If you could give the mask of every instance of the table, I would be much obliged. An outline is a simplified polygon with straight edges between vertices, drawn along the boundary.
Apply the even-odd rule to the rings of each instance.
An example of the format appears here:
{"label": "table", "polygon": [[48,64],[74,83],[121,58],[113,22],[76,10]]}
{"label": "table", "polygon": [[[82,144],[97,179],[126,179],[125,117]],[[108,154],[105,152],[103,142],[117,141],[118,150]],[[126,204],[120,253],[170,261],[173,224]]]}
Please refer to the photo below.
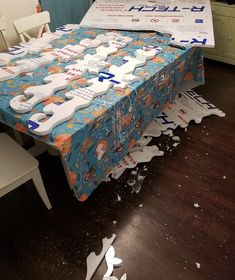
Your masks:
{"label": "table", "polygon": [[[156,117],[161,110],[166,100],[171,100],[179,92],[186,82],[193,81],[198,84],[203,84],[204,77],[203,59],[201,49],[188,47],[184,50],[168,46],[170,38],[161,34],[145,32],[135,32],[119,31],[122,35],[131,37],[133,41],[113,55],[109,56],[108,62],[118,66],[123,63],[123,57],[128,54],[133,55],[136,50],[147,45],[159,45],[164,51],[148,62],[144,67],[137,68],[134,74],[142,78],[123,91],[111,90],[106,94],[95,99],[89,107],[77,111],[71,119],[55,128],[47,136],[38,136],[30,132],[27,127],[27,122],[30,116],[36,112],[42,112],[42,108],[47,104],[53,103],[60,104],[65,101],[65,92],[75,89],[86,82],[92,75],[86,74],[82,78],[72,81],[66,89],[57,92],[47,100],[37,105],[30,113],[18,114],[9,107],[9,102],[12,97],[22,93],[29,86],[42,84],[44,77],[51,73],[63,72],[65,66],[73,62],[61,62],[55,61],[50,64],[37,68],[33,73],[26,73],[13,79],[0,83],[0,121],[41,141],[58,149],[62,155],[69,177],[69,184],[79,201],[85,201],[88,197],[107,176],[114,166],[118,162],[127,154],[129,148],[133,147],[151,120]],[[107,30],[81,28],[52,42],[54,47],[62,48],[65,44],[77,44],[82,38],[93,38],[100,34],[107,32]],[[94,50],[90,49],[85,52],[93,54]]]}

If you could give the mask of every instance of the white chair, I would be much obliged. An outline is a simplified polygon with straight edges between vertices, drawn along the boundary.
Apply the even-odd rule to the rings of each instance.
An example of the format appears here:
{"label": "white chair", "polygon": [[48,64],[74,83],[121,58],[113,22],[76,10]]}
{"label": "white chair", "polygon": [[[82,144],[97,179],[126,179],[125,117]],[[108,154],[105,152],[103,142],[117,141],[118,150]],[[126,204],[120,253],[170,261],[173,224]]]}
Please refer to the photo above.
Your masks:
{"label": "white chair", "polygon": [[29,40],[33,38],[27,33],[26,32],[38,27],[40,27],[38,33],[37,38],[43,37],[42,36],[44,29],[46,30],[44,31],[50,32],[50,29],[48,24],[50,23],[50,15],[48,11],[44,11],[44,12],[39,13],[28,16],[14,21],[13,23],[16,30],[22,42],[26,43],[26,39],[28,39]]}
{"label": "white chair", "polygon": [[0,17],[0,39],[3,43],[3,45],[6,49],[9,48],[9,44],[5,37],[5,33],[7,26],[7,19],[5,17],[1,16]]}
{"label": "white chair", "polygon": [[20,146],[10,137],[4,133],[0,133],[0,198],[6,194],[24,183],[29,180],[32,179],[37,190],[41,198],[48,209],[51,209],[51,205],[46,192],[40,173],[38,166],[39,165],[38,161]]}

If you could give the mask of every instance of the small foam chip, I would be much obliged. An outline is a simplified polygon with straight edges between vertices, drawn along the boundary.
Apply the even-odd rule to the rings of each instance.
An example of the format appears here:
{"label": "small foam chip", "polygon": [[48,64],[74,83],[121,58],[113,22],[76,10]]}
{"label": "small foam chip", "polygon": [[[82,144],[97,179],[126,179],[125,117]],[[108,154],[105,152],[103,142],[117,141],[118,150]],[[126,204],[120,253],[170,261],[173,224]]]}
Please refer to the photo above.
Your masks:
{"label": "small foam chip", "polygon": [[201,264],[197,262],[196,262],[196,265],[199,270],[201,266]]}
{"label": "small foam chip", "polygon": [[117,267],[118,267],[122,264],[122,260],[119,258],[115,257],[115,250],[113,246],[110,246],[105,256],[105,258],[107,266],[107,270],[103,278],[106,278],[111,276],[114,268]]}

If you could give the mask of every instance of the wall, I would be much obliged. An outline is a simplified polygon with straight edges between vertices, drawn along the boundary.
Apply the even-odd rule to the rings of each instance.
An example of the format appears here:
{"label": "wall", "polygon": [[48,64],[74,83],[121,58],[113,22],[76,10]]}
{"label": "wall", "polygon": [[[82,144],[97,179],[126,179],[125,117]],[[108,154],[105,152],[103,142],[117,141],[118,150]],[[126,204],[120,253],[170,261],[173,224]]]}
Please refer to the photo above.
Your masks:
{"label": "wall", "polygon": [[41,5],[43,10],[45,10],[49,11],[51,19],[51,23],[50,25],[51,31],[55,31],[56,28],[65,24],[72,23],[72,24],[77,23],[79,24],[85,14],[90,6],[90,1],[86,0],[41,0]]}
{"label": "wall", "polygon": [[[36,12],[36,6],[37,0],[0,0],[0,15],[6,16],[7,20],[7,28],[6,37],[10,44],[13,45],[18,43],[18,39],[17,34],[14,28],[13,23],[14,20],[21,18],[25,16],[30,15]],[[0,48],[2,47],[0,44]]]}

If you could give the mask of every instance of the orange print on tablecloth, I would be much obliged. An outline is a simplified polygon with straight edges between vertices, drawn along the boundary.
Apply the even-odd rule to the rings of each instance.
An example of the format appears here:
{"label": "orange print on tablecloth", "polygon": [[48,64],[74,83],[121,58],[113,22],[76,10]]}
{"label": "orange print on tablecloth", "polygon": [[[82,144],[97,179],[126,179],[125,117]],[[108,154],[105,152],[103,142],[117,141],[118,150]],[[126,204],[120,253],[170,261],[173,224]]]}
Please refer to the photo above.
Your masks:
{"label": "orange print on tablecloth", "polygon": [[82,77],[83,78],[80,78],[76,79],[76,82],[80,84],[87,84],[87,80],[86,79]]}
{"label": "orange print on tablecloth", "polygon": [[138,46],[144,46],[147,44],[145,42],[141,41],[136,41],[132,42],[133,45]]}
{"label": "orange print on tablecloth", "polygon": [[185,64],[183,61],[178,67],[179,72],[183,72]]}
{"label": "orange print on tablecloth", "polygon": [[35,84],[23,84],[25,85],[21,85],[19,88],[24,91],[25,90],[30,87],[35,86]]}
{"label": "orange print on tablecloth", "polygon": [[112,57],[127,56],[128,54],[128,52],[122,51],[120,51],[112,55]]}
{"label": "orange print on tablecloth", "polygon": [[87,137],[89,138],[86,138],[82,144],[80,149],[81,153],[85,153],[85,151],[86,151],[93,145],[93,141],[91,137]]}
{"label": "orange print on tablecloth", "polygon": [[105,108],[102,108],[98,109],[94,110],[96,111],[91,112],[92,115],[96,117],[98,117],[104,114],[105,112],[106,114],[107,109]]}
{"label": "orange print on tablecloth", "polygon": [[15,126],[16,129],[22,132],[25,132],[25,134],[28,130],[27,126],[26,126],[21,123],[16,123]]}
{"label": "orange print on tablecloth", "polygon": [[46,105],[53,103],[64,103],[65,101],[62,97],[56,96],[52,96],[47,99],[48,100],[43,101],[43,104]]}
{"label": "orange print on tablecloth", "polygon": [[96,35],[96,32],[94,31],[84,31],[83,34],[88,35]]}
{"label": "orange print on tablecloth", "polygon": [[132,138],[129,142],[128,146],[128,150],[132,149],[135,145],[136,144],[136,140]]}
{"label": "orange print on tablecloth", "polygon": [[142,78],[146,77],[149,73],[147,70],[143,70],[143,71],[138,72],[137,76]]}
{"label": "orange print on tablecloth", "polygon": [[56,135],[54,139],[54,143],[58,148],[61,152],[63,156],[65,156],[71,152],[72,140],[72,136],[69,134],[59,134],[61,135]]}
{"label": "orange print on tablecloth", "polygon": [[145,107],[149,108],[151,106],[152,100],[152,96],[153,95],[149,94],[145,97]]}
{"label": "orange print on tablecloth", "polygon": [[70,185],[72,189],[75,185],[77,180],[77,175],[74,171],[70,171],[69,174]]}
{"label": "orange print on tablecloth", "polygon": [[85,118],[84,121],[84,122],[88,124],[93,120],[90,118]]}
{"label": "orange print on tablecloth", "polygon": [[165,59],[163,57],[157,56],[151,60],[156,63],[164,63],[165,61]]}
{"label": "orange print on tablecloth", "polygon": [[128,126],[131,124],[132,118],[130,113],[128,113],[125,117],[125,125]]}
{"label": "orange print on tablecloth", "polygon": [[193,76],[192,72],[187,72],[184,77],[184,80],[193,80]]}
{"label": "orange print on tablecloth", "polygon": [[46,48],[48,49],[43,49],[42,51],[43,53],[52,52],[53,50],[53,48]]}
{"label": "orange print on tablecloth", "polygon": [[87,200],[88,196],[86,193],[84,193],[78,196],[78,200],[81,202],[83,202]]}
{"label": "orange print on tablecloth", "polygon": [[65,72],[64,71],[64,69],[62,67],[58,66],[51,66],[49,67],[48,68],[48,74],[52,74]]}

